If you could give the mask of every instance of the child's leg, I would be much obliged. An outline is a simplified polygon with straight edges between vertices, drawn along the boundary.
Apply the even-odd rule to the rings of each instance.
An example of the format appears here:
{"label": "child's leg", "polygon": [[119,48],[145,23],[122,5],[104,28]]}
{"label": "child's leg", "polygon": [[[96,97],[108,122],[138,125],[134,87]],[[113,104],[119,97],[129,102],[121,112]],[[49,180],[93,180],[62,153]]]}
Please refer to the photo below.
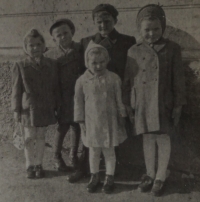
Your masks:
{"label": "child's leg", "polygon": [[163,135],[157,135],[158,153],[158,168],[156,176],[156,180],[158,180],[165,181],[166,177],[166,173],[170,157],[171,149],[171,145],[170,136],[166,134],[161,134]]}
{"label": "child's leg", "polygon": [[24,151],[25,151],[26,164],[26,168],[28,168],[30,166],[34,166],[35,162],[34,161],[34,156],[35,146],[34,146],[36,138],[36,127],[24,127],[25,139],[25,147]]}
{"label": "child's leg", "polygon": [[101,151],[102,149],[99,147],[90,147],[89,150],[89,157],[90,171],[93,175],[94,174],[99,172],[99,170],[100,157]]}
{"label": "child's leg", "polygon": [[65,164],[65,162],[62,157],[62,149],[65,136],[67,133],[69,129],[70,125],[69,123],[63,123],[58,125],[57,131],[55,135],[54,150],[54,161],[56,169],[60,171],[69,171],[69,167]]}
{"label": "child's leg", "polygon": [[113,147],[109,148],[102,148],[103,153],[105,158],[106,170],[106,175],[104,183],[102,190],[103,192],[107,193],[111,193],[113,191],[114,187],[114,176],[116,161],[115,148]]}
{"label": "child's leg", "polygon": [[98,186],[100,181],[99,178],[99,166],[100,160],[101,148],[99,147],[93,148],[95,147],[89,147],[89,160],[90,166],[91,178],[87,186],[87,191],[91,193],[96,191],[96,190]]}
{"label": "child's leg", "polygon": [[153,180],[155,177],[155,159],[156,143],[156,135],[154,134],[144,134],[143,137],[143,144],[144,156],[147,173],[147,175],[151,177]]}
{"label": "child's leg", "polygon": [[35,165],[42,165],[43,158],[44,154],[45,146],[45,134],[47,129],[45,128],[47,127],[37,127],[36,141],[35,148]]}
{"label": "child's leg", "polygon": [[105,159],[106,169],[106,174],[108,175],[112,175],[113,177],[115,170],[116,161],[115,148],[113,147],[109,148],[102,148],[102,151]]}
{"label": "child's leg", "polygon": [[54,146],[54,156],[57,160],[58,159],[62,158],[61,154],[63,143],[65,136],[69,129],[70,125],[69,123],[62,123],[61,125],[60,123],[57,129],[57,131],[55,135]]}
{"label": "child's leg", "polygon": [[76,167],[77,165],[77,159],[78,161],[77,154],[79,146],[80,138],[80,128],[78,123],[72,123],[70,129],[71,129],[70,132],[70,139],[71,145],[69,157],[71,162],[70,163],[72,167]]}

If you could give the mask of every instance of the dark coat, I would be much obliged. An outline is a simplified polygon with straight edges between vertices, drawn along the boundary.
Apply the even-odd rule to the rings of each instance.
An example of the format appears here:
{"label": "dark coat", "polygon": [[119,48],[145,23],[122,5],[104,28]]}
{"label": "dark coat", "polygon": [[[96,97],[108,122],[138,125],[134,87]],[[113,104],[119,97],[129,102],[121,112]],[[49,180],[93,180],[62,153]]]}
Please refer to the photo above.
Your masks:
{"label": "dark coat", "polygon": [[185,96],[185,90],[184,69],[182,65],[181,50],[178,44],[162,38],[153,48],[144,42],[136,44],[129,49],[123,89],[124,94],[123,97],[124,104],[131,105],[134,110],[135,108],[135,121],[136,133],[139,134],[154,132],[163,133],[170,133],[173,125],[172,122],[172,112],[173,108],[184,105],[186,103]]}
{"label": "dark coat", "polygon": [[74,106],[74,97],[75,85],[76,81],[78,78],[83,72],[80,65],[80,44],[73,42],[72,43],[70,50],[66,53],[59,47],[57,47],[53,49],[46,52],[44,56],[57,60],[59,71],[59,79],[61,98],[61,107],[59,117],[59,123],[68,123],[73,122]]}
{"label": "dark coat", "polygon": [[38,127],[47,126],[51,124],[55,124],[57,122],[55,112],[59,108],[60,102],[60,98],[59,94],[57,66],[56,61],[43,57],[39,66],[29,57],[21,61],[16,62],[12,70],[12,93],[11,106],[13,111],[20,113],[21,117],[21,121],[23,125],[28,126],[34,126]]}
{"label": "dark coat", "polygon": [[109,70],[115,73],[123,80],[125,68],[127,56],[127,52],[130,47],[135,44],[136,41],[134,37],[129,36],[122,34],[118,33],[115,29],[110,33],[109,38],[102,38],[100,34],[100,33],[95,34],[95,35],[84,38],[81,40],[82,52],[82,62],[84,65],[84,53],[90,41],[92,40],[96,43],[101,45],[105,47],[108,51],[111,59],[108,65],[108,70]]}

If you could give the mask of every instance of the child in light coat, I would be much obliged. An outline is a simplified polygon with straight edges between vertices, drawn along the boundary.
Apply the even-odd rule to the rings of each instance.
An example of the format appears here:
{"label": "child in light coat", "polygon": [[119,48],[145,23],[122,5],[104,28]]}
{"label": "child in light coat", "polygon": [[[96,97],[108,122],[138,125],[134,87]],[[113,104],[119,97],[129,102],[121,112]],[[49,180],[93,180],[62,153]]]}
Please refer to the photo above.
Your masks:
{"label": "child in light coat", "polygon": [[[166,26],[166,18],[163,10],[159,5],[151,4],[144,7],[138,12],[137,19],[137,24],[142,40],[128,50],[128,57],[124,83],[124,103],[132,107],[135,112],[135,126],[137,135],[143,135],[143,143],[144,155],[147,173],[143,177],[139,189],[142,193],[151,190],[151,194],[157,196],[163,194],[166,177],[166,173],[170,157],[171,147],[170,137],[173,127],[178,124],[181,113],[182,106],[186,103],[185,94],[184,69],[182,65],[181,50],[179,45],[162,37]],[[155,168],[156,160],[156,144],[158,147],[158,166],[157,173]]]}
{"label": "child in light coat", "polygon": [[95,192],[99,184],[99,169],[100,155],[102,151],[105,158],[106,170],[106,177],[102,191],[106,193],[112,192],[114,185],[114,176],[116,157],[114,147],[117,146],[126,139],[126,133],[124,127],[124,121],[122,117],[126,117],[126,112],[121,99],[121,80],[116,74],[111,72],[106,69],[109,61],[109,56],[107,50],[100,45],[92,43],[91,42],[85,52],[85,64],[88,69],[76,82],[75,91],[75,99],[74,120],[80,124],[83,143],[86,147],[89,147],[89,158],[91,175],[91,179],[87,187],[88,192]]}

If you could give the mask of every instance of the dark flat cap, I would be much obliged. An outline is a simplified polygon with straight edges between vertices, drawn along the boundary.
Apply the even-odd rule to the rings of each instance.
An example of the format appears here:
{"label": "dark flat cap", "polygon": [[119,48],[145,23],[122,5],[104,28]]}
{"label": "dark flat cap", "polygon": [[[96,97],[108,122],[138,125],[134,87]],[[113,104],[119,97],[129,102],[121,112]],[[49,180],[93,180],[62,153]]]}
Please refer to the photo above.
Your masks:
{"label": "dark flat cap", "polygon": [[94,20],[95,14],[96,13],[102,11],[106,11],[107,12],[113,16],[115,19],[118,15],[118,12],[115,7],[109,4],[102,4],[98,5],[93,9],[92,14]]}
{"label": "dark flat cap", "polygon": [[137,26],[139,26],[143,18],[148,17],[154,17],[159,19],[161,23],[163,33],[166,27],[166,20],[165,13],[161,6],[156,4],[149,4],[145,6],[140,9],[137,15],[137,21],[136,19]]}
{"label": "dark flat cap", "polygon": [[71,30],[71,31],[74,36],[75,31],[75,27],[72,21],[68,19],[59,19],[55,21],[50,28],[50,31],[49,29],[51,36],[53,31],[53,30],[58,27],[65,24],[66,25],[68,25]]}

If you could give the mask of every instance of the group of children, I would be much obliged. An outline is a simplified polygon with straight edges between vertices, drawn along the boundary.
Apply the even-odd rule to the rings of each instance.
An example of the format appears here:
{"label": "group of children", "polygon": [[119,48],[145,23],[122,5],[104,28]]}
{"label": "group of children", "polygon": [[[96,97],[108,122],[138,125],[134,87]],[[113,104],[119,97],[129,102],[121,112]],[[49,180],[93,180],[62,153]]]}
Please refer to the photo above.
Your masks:
{"label": "group of children", "polygon": [[[162,194],[164,188],[171,147],[170,138],[171,130],[178,124],[182,107],[185,103],[184,70],[181,61],[181,53],[179,45],[162,37],[166,26],[166,19],[164,11],[159,5],[151,4],[145,6],[139,10],[136,21],[141,40],[136,44],[134,37],[129,36],[118,33],[114,27],[117,22],[118,11],[111,4],[100,4],[92,12],[93,20],[99,32],[95,35],[82,39],[80,43],[75,43],[72,39],[75,32],[75,25],[68,19],[60,19],[51,26],[50,33],[56,45],[54,49],[46,51],[45,40],[37,30],[33,29],[24,37],[24,50],[27,56],[24,60],[17,62],[12,70],[12,106],[15,121],[20,122],[23,126],[25,134],[25,150],[27,178],[41,178],[45,175],[42,165],[45,143],[45,134],[47,126],[58,122],[58,127],[55,135],[54,154],[55,166],[60,171],[69,171],[73,168],[75,172],[68,177],[69,182],[77,182],[87,171],[87,160],[89,159],[91,178],[87,187],[88,192],[95,192],[100,183],[99,174],[100,154],[104,154],[106,169],[106,175],[102,191],[110,194],[114,188],[114,177],[118,150],[117,146],[127,138],[127,122],[134,123],[137,135],[143,135],[143,144],[146,172],[141,181],[138,188],[141,192],[151,191],[151,194],[157,196]],[[61,153],[63,141],[70,128],[71,133],[70,166],[66,165]],[[82,157],[78,161],[77,152],[80,142],[82,143]],[[156,144],[158,148],[158,164],[157,173],[155,168],[156,160]]]}

